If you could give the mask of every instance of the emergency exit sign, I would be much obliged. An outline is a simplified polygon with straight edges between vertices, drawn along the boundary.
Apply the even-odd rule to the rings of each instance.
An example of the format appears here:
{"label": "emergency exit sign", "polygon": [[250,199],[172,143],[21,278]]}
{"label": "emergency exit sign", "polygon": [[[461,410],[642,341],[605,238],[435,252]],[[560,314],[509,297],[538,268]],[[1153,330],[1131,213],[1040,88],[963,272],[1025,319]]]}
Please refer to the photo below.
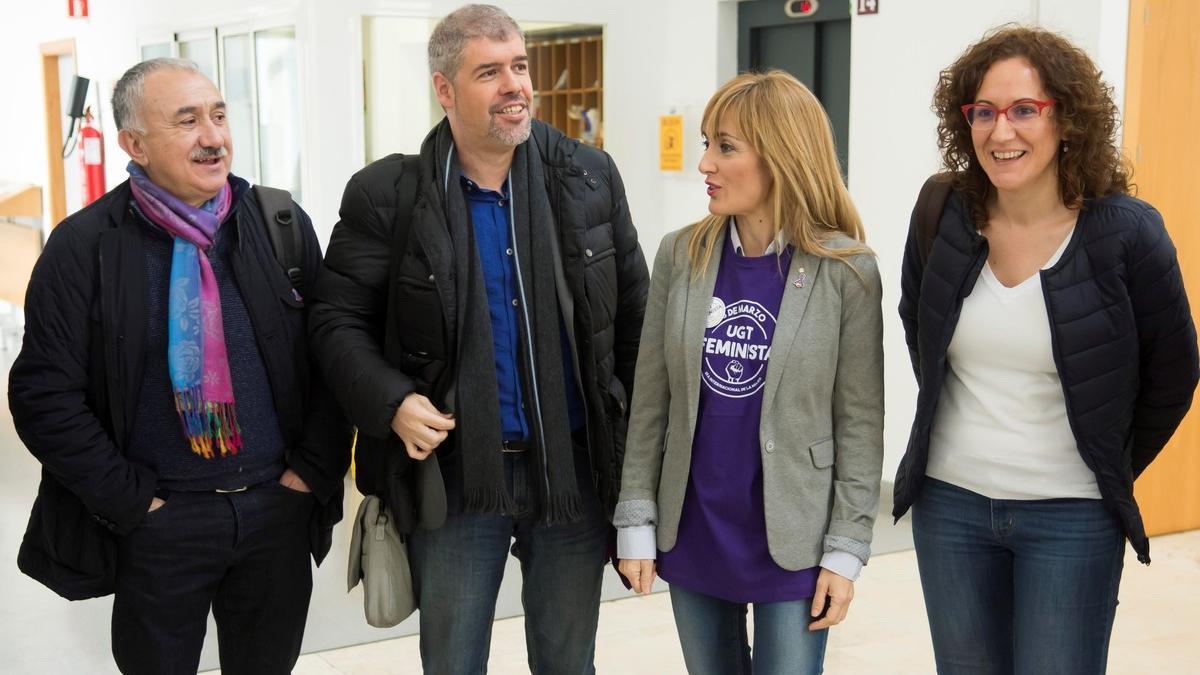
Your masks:
{"label": "emergency exit sign", "polygon": [[879,0],[857,0],[857,14],[861,15],[876,14],[878,13],[878,8]]}

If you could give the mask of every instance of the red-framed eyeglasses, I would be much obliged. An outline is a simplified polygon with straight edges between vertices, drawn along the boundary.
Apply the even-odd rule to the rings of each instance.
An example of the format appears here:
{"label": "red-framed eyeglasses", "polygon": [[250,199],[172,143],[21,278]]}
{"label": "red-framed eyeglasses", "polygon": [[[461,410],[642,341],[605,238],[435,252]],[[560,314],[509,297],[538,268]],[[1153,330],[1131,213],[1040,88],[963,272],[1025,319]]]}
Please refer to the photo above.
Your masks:
{"label": "red-framed eyeglasses", "polygon": [[1055,104],[1055,99],[1039,100],[1026,99],[1016,102],[1005,108],[998,108],[992,105],[979,103],[962,105],[961,109],[969,125],[975,130],[987,130],[993,128],[1000,116],[1005,116],[1013,127],[1022,128],[1029,125],[1039,118],[1044,109]]}

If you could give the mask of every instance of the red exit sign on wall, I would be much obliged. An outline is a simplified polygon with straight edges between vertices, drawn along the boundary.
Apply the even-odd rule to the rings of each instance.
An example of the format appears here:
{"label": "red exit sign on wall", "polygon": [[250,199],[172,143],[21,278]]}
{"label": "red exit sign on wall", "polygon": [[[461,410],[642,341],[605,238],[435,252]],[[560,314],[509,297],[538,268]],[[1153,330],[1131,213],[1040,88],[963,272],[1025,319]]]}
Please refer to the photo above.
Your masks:
{"label": "red exit sign on wall", "polygon": [[859,15],[874,14],[878,13],[879,0],[857,0],[857,12]]}

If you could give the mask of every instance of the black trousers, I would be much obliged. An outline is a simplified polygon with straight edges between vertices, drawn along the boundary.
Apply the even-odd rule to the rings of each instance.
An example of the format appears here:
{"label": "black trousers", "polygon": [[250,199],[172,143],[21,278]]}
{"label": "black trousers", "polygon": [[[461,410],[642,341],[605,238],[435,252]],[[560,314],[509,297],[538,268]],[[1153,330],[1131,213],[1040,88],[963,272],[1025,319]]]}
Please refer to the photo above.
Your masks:
{"label": "black trousers", "polygon": [[171,492],[163,506],[147,515],[144,523],[120,541],[112,622],[112,651],[122,673],[156,675],[197,672],[210,607],[217,625],[221,669],[225,675],[290,673],[299,655],[312,585],[308,524],[315,501],[313,497],[271,481],[238,493]]}

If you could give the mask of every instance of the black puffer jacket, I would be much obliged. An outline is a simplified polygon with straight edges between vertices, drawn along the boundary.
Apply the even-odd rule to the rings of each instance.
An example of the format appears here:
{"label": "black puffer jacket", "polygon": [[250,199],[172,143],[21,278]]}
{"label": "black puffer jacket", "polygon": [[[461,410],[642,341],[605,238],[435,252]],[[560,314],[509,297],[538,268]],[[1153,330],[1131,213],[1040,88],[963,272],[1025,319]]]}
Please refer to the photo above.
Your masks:
{"label": "black puffer jacket", "polygon": [[[420,392],[446,410],[445,391],[455,377],[453,359],[458,332],[452,245],[440,205],[440,186],[446,172],[448,127],[445,121],[430,133],[422,147],[417,198],[408,227],[395,237],[403,158],[398,154],[376,161],[355,174],[348,183],[314,297],[315,305],[309,321],[312,344],[337,397],[359,431],[356,449],[356,481],[362,493],[381,495],[394,508],[402,532],[412,524],[412,499],[406,479],[411,461],[389,425],[397,408],[409,393]],[[608,155],[570,139],[551,127],[534,121],[531,140],[542,158],[550,201],[560,234],[558,249],[574,309],[572,341],[586,405],[589,451],[598,493],[610,515],[618,494],[627,416],[649,277],[617,170]],[[461,479],[453,460],[456,439],[454,433],[438,450],[447,483]]]}
{"label": "black puffer jacket", "polygon": [[[18,559],[21,570],[69,599],[103,596],[113,591],[116,535],[126,535],[140,524],[153,498],[157,481],[153,469],[126,459],[143,380],[146,308],[144,240],[153,235],[130,207],[131,193],[127,181],[55,227],[34,269],[27,293],[25,341],[9,375],[9,402],[18,435],[43,466],[42,480]],[[321,504],[309,524],[313,557],[320,562],[331,547],[331,528],[342,516],[343,477],[349,462],[350,428],[309,359],[305,329],[305,308],[275,256],[255,193],[242,179],[232,178],[239,199],[230,215],[238,231],[238,243],[229,256],[266,371],[285,444],[285,462],[307,483]],[[321,261],[319,244],[306,214],[294,205],[303,237],[300,261],[305,289],[314,286]]]}
{"label": "black puffer jacket", "polygon": [[[1082,459],[1095,474],[1104,504],[1121,519],[1124,531],[1142,562],[1149,563],[1149,547],[1133,492],[1133,482],[1169,440],[1189,408],[1200,373],[1196,335],[1175,251],[1158,211],[1136,198],[1120,195],[1088,200],[1079,215],[1074,236],[1056,265],[1040,272],[1050,325],[1054,358],[1063,387],[1069,421]],[[963,197],[952,194],[942,215],[939,229],[924,269],[915,240],[915,224],[911,225],[903,264],[900,312],[919,388],[916,413],[906,452],[896,475],[893,516],[900,518],[918,497],[925,474],[931,426],[945,376],[947,351],[966,295],[970,293],[988,255],[988,241],[974,231]]]}

